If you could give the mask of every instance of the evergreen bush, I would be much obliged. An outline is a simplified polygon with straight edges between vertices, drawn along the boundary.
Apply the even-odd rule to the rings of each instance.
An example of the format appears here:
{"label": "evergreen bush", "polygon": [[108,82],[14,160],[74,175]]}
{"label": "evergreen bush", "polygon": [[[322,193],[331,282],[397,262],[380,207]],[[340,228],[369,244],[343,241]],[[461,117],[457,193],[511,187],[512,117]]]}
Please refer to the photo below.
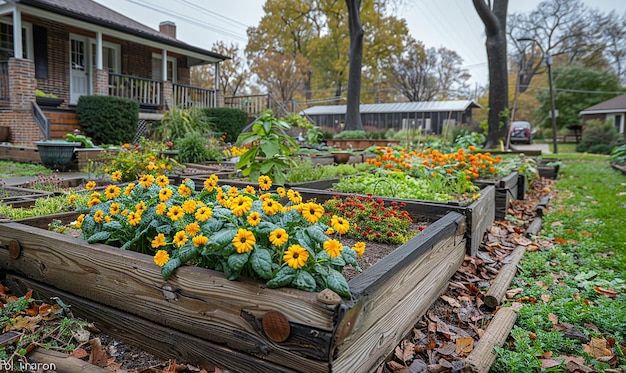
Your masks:
{"label": "evergreen bush", "polygon": [[609,154],[612,148],[617,145],[621,137],[614,125],[611,121],[602,122],[598,120],[590,120],[585,123],[581,141],[576,147],[576,152],[585,152],[601,154]]}
{"label": "evergreen bush", "polygon": [[204,108],[203,111],[204,115],[208,118],[213,125],[216,132],[224,133],[225,137],[223,141],[231,143],[236,142],[239,135],[248,123],[248,116],[246,112],[238,109],[228,108]]}
{"label": "evergreen bush", "polygon": [[76,111],[79,122],[85,134],[93,139],[96,143],[117,144],[131,143],[135,135],[139,118],[139,105],[137,101],[129,99],[110,96],[100,96],[82,95],[78,101]]}

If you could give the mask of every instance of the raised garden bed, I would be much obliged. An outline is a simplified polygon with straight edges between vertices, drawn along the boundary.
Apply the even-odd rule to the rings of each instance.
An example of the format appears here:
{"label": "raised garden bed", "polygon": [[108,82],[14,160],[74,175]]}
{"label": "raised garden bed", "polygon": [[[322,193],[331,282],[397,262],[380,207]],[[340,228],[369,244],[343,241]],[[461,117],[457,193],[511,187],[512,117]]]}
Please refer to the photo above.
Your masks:
{"label": "raised garden bed", "polygon": [[[413,214],[425,214],[422,216],[436,216],[441,217],[452,211],[465,215],[465,223],[467,227],[465,231],[467,248],[467,251],[470,255],[475,256],[482,241],[483,235],[493,222],[495,218],[495,211],[494,207],[495,197],[495,186],[486,186],[480,192],[480,197],[475,201],[464,205],[457,202],[450,202],[446,203],[417,200],[402,200],[385,197],[377,197],[389,202],[396,201],[401,201],[408,205],[404,208]],[[324,190],[326,185],[321,185],[319,189],[297,187],[293,189],[298,191],[304,199],[315,198],[320,203],[329,199],[336,195],[343,197],[354,195],[353,193],[340,193],[328,190]]]}
{"label": "raised garden bed", "polygon": [[179,267],[169,280],[164,281],[151,256],[99,244],[88,244],[82,240],[28,225],[41,225],[43,220],[0,223],[0,267],[8,273],[8,278],[26,288],[34,288],[44,296],[59,296],[73,305],[72,310],[83,317],[101,322],[97,326],[110,328],[107,333],[139,343],[158,355],[199,364],[215,364],[240,372],[369,372],[377,367],[445,288],[465,257],[466,243],[465,233],[466,219],[462,214],[450,211],[438,217],[425,208],[422,212],[416,206],[409,212],[430,217],[431,223],[420,233],[349,282],[353,298],[330,300],[321,293],[311,293],[293,289],[268,289],[263,283],[245,279],[229,282],[222,273],[193,266]]}
{"label": "raised garden bed", "polygon": [[474,180],[475,184],[482,188],[488,186],[495,186],[495,218],[501,220],[505,218],[508,208],[510,202],[518,199],[518,172],[514,171],[508,175],[498,179],[478,179]]}
{"label": "raised garden bed", "polygon": [[7,186],[3,187],[0,187],[0,203],[11,206],[16,208],[21,207],[28,207],[32,206],[37,198],[48,197],[52,195],[53,193],[40,190],[37,190],[19,187],[12,187]]}
{"label": "raised garden bed", "polygon": [[400,144],[401,140],[387,139],[380,139],[376,140],[372,139],[329,139],[325,141],[327,145],[330,146],[342,149],[350,149],[359,150],[366,149],[372,146],[392,146]]}
{"label": "raised garden bed", "polygon": [[537,165],[540,176],[551,179],[555,179],[558,177],[558,173],[560,168],[560,160],[553,158],[543,158],[537,160]]}

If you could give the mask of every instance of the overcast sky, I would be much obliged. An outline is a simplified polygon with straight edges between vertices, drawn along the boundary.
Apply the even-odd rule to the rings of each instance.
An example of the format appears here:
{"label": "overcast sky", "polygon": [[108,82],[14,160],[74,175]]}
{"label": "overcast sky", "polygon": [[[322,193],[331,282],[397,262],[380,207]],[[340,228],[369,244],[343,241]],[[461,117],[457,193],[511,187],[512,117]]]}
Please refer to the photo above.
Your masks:
{"label": "overcast sky", "polygon": [[[211,49],[212,44],[219,40],[236,43],[242,51],[247,43],[246,28],[250,26],[257,26],[263,14],[263,0],[95,0],[106,6],[157,30],[160,22],[166,20],[174,21],[177,26],[177,38],[183,41],[205,49]],[[456,51],[464,59],[464,67],[468,68],[472,76],[471,83],[486,85],[488,80],[487,61],[485,46],[484,27],[473,6],[471,0],[407,0],[408,4],[398,16],[407,20],[410,33],[415,39],[420,40],[428,47],[444,47]],[[584,0],[585,3],[606,13],[615,9],[621,16],[626,10],[626,0]],[[525,13],[535,9],[540,0],[509,0],[509,13]]]}

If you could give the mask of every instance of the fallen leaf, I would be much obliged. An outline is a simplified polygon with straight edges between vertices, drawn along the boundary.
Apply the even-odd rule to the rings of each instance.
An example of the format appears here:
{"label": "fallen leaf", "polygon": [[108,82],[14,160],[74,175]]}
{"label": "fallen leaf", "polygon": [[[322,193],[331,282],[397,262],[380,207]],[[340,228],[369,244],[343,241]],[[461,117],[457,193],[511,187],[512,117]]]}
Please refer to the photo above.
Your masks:
{"label": "fallen leaf", "polygon": [[412,373],[425,373],[428,371],[428,367],[425,362],[419,359],[415,359],[410,365],[408,370]]}
{"label": "fallen leaf", "polygon": [[392,360],[387,363],[387,365],[392,372],[400,372],[404,370],[406,372],[408,372],[408,368],[404,365]]}
{"label": "fallen leaf", "polygon": [[4,332],[13,330],[18,331],[27,331],[32,333],[39,327],[39,323],[42,319],[41,315],[33,316],[20,316],[15,317],[15,323],[8,323],[4,330]]}
{"label": "fallen leaf", "polygon": [[541,359],[542,364],[541,367],[542,369],[546,369],[558,366],[561,364],[562,360],[563,359],[558,360],[549,358],[551,359]]}
{"label": "fallen leaf", "polygon": [[555,314],[551,313],[549,313],[548,317],[549,319],[553,324],[554,325],[558,324],[558,318]]}
{"label": "fallen leaf", "polygon": [[584,343],[588,342],[587,336],[581,331],[573,325],[568,323],[563,323],[554,325],[554,329],[563,333],[565,337],[570,339],[579,340]]}
{"label": "fallen leaf", "polygon": [[401,343],[400,345],[396,347],[394,352],[396,357],[402,362],[406,362],[414,358],[415,350],[415,345],[409,341],[405,339]]}
{"label": "fallen leaf", "polygon": [[601,338],[592,338],[589,344],[583,344],[583,351],[597,358],[609,356],[613,355],[612,351],[607,348],[607,343],[605,339]]}
{"label": "fallen leaf", "polygon": [[546,304],[550,299],[550,295],[546,294],[543,294],[541,297],[541,298]]}
{"label": "fallen leaf", "polygon": [[521,294],[522,293],[524,289],[522,288],[517,288],[515,289],[511,289],[506,291],[506,298],[509,299],[513,298],[517,295]]}
{"label": "fallen leaf", "polygon": [[470,353],[473,349],[474,338],[473,340],[473,338],[469,336],[464,336],[466,337],[459,337],[455,340],[456,346],[455,351],[457,355],[461,356],[465,356]]}
{"label": "fallen leaf", "polygon": [[552,227],[558,226],[562,226],[563,225],[561,221],[556,221],[552,223],[551,224]]}
{"label": "fallen leaf", "polygon": [[440,298],[447,302],[450,306],[458,308],[461,307],[460,303],[455,299],[451,297],[445,295],[441,295]]}
{"label": "fallen leaf", "polygon": [[519,302],[512,302],[511,307],[512,310],[517,311],[521,310],[523,308],[523,304]]}
{"label": "fallen leaf", "polygon": [[76,348],[76,349],[72,351],[71,356],[78,359],[82,359],[88,356],[88,355],[87,351],[82,348]]}
{"label": "fallen leaf", "polygon": [[81,344],[89,342],[90,334],[89,330],[79,329],[81,330],[71,330],[71,333],[74,338]]}
{"label": "fallen leaf", "polygon": [[567,242],[567,240],[559,237],[555,237],[557,238],[554,238],[553,242],[556,244],[566,244]]}
{"label": "fallen leaf", "polygon": [[553,352],[552,351],[548,351],[541,354],[541,356],[542,358],[547,359],[551,358],[553,356]]}
{"label": "fallen leaf", "polygon": [[593,233],[592,232],[588,232],[582,231],[584,232],[580,232],[581,235],[587,237],[592,237],[593,235]]}
{"label": "fallen leaf", "polygon": [[596,292],[606,296],[610,298],[614,298],[620,293],[611,288],[606,289],[598,286],[595,286],[594,289]]}
{"label": "fallen leaf", "polygon": [[109,357],[107,353],[102,346],[99,338],[95,338],[90,340],[91,352],[89,359],[89,363],[97,366],[103,368],[107,366]]}

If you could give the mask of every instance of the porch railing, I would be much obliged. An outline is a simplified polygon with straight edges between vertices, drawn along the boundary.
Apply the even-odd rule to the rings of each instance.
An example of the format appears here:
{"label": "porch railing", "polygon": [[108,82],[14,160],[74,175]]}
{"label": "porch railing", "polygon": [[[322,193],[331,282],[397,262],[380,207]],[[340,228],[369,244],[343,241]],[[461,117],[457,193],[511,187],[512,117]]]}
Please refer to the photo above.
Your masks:
{"label": "porch railing", "polygon": [[257,116],[261,114],[264,110],[271,107],[271,102],[269,94],[265,94],[261,95],[234,96],[224,97],[224,107],[236,108],[247,112],[249,116]]}
{"label": "porch railing", "polygon": [[215,90],[180,84],[173,84],[173,99],[175,106],[184,108],[192,106],[203,108],[216,107],[216,94]]}
{"label": "porch railing", "polygon": [[141,107],[158,108],[162,105],[162,82],[154,80],[119,74],[109,73],[109,95],[112,96],[128,98],[138,101]]}
{"label": "porch railing", "polygon": [[46,141],[50,139],[50,119],[46,117],[41,109],[36,102],[32,102],[32,114],[35,121],[40,131],[44,136]]}
{"label": "porch railing", "polygon": [[7,59],[0,61],[0,107],[5,107],[10,106],[10,93],[9,82],[8,63]]}

